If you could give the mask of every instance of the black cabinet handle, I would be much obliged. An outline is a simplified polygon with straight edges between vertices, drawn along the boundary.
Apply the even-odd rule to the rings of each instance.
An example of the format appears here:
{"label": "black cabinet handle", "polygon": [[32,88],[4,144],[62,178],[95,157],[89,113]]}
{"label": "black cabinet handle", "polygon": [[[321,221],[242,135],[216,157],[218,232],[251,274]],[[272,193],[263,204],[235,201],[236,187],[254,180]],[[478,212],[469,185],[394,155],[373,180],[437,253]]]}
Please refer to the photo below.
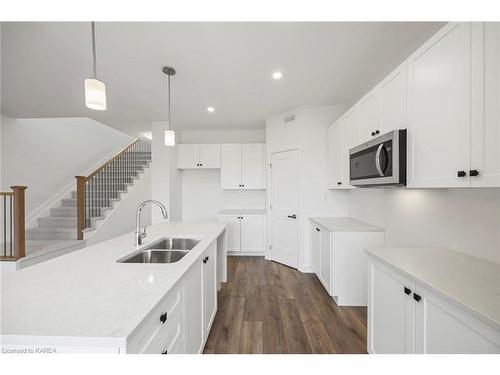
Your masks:
{"label": "black cabinet handle", "polygon": [[296,214],[292,214],[294,215],[288,215],[287,217],[292,219],[296,219]]}
{"label": "black cabinet handle", "polygon": [[243,184],[240,186],[244,187],[246,185]]}
{"label": "black cabinet handle", "polygon": [[240,184],[237,186],[242,187],[242,185]]}
{"label": "black cabinet handle", "polygon": [[458,171],[457,173],[457,177],[466,177],[466,172],[464,171]]}
{"label": "black cabinet handle", "polygon": [[418,302],[420,302],[421,298],[421,296],[415,293],[413,295],[414,300]]}
{"label": "black cabinet handle", "polygon": [[206,257],[207,263],[209,260],[209,256]]}
{"label": "black cabinet handle", "polygon": [[404,292],[406,295],[410,295],[411,293],[411,289],[410,289],[406,287],[404,287]]}
{"label": "black cabinet handle", "polygon": [[318,228],[316,228],[316,231],[320,232],[320,229]]}
{"label": "black cabinet handle", "polygon": [[377,135],[381,133],[379,132],[381,131],[377,130],[375,131],[375,135]]}
{"label": "black cabinet handle", "polygon": [[342,182],[338,181],[340,182],[337,182],[337,185],[342,185]]}
{"label": "black cabinet handle", "polygon": [[203,259],[203,263],[206,264],[207,263],[207,259],[205,259],[207,258]]}
{"label": "black cabinet handle", "polygon": [[375,136],[375,132],[372,132],[371,135],[374,136]]}
{"label": "black cabinet handle", "polygon": [[471,177],[475,177],[479,175],[479,171],[477,170],[470,170],[469,173]]}
{"label": "black cabinet handle", "polygon": [[162,314],[161,313],[160,320],[163,324],[166,322],[168,315],[167,317],[167,312],[166,312]]}
{"label": "black cabinet handle", "polygon": [[163,352],[160,354],[168,354],[168,349]]}

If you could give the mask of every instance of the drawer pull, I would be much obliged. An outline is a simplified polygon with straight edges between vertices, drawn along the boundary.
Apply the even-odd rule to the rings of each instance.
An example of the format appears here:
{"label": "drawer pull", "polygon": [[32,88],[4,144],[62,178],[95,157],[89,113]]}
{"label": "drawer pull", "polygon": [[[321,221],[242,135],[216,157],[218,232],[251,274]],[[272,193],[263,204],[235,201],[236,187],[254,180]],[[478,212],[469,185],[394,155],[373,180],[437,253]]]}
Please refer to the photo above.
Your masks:
{"label": "drawer pull", "polygon": [[160,319],[160,321],[164,324],[166,321],[168,316],[166,311],[165,313],[161,314]]}
{"label": "drawer pull", "polygon": [[411,289],[410,289],[406,287],[404,287],[404,292],[406,295],[410,295],[411,293]]}
{"label": "drawer pull", "polygon": [[414,300],[418,302],[420,302],[421,298],[421,296],[417,294],[414,293],[413,296]]}
{"label": "drawer pull", "polygon": [[164,351],[160,354],[168,354],[168,349]]}

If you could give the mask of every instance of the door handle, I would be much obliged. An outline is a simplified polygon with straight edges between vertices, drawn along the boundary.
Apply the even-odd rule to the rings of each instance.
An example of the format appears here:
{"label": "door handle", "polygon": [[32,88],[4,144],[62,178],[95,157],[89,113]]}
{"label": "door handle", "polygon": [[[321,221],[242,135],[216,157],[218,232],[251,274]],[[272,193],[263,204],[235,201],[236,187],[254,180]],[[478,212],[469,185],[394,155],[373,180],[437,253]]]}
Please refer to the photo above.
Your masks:
{"label": "door handle", "polygon": [[294,215],[288,215],[287,217],[292,219],[296,219],[296,214],[292,214]]}
{"label": "door handle", "polygon": [[382,178],[384,175],[384,173],[381,168],[380,161],[380,155],[384,146],[384,144],[380,144],[377,150],[375,158],[375,162],[377,171]]}

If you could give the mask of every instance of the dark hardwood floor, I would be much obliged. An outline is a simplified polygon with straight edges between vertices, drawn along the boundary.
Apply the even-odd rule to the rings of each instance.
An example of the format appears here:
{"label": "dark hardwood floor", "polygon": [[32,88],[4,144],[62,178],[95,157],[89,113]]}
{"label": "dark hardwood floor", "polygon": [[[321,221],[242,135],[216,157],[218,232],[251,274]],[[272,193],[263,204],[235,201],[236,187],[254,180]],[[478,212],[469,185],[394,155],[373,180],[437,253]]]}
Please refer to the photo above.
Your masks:
{"label": "dark hardwood floor", "polygon": [[228,257],[228,282],[224,284],[218,294],[218,310],[204,350],[206,354],[224,353],[366,353],[366,307],[339,307],[326,292],[315,275],[303,273],[275,262],[268,261],[261,257]]}

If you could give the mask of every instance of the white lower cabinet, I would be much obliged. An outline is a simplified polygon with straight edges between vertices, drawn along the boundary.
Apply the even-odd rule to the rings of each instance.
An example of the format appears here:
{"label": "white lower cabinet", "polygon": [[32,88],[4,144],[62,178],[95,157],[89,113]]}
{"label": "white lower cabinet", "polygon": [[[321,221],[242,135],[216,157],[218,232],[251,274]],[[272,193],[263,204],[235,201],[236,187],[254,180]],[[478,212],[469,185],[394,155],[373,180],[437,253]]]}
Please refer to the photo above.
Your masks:
{"label": "white lower cabinet", "polygon": [[230,252],[251,253],[264,252],[265,248],[264,240],[265,238],[265,215],[261,214],[218,214],[218,220],[227,223],[226,231],[227,245],[227,251]]}
{"label": "white lower cabinet", "polygon": [[338,305],[351,306],[367,306],[366,283],[366,256],[363,250],[369,247],[377,248],[384,246],[384,234],[383,230],[375,231],[337,231],[323,227],[315,222],[311,222],[310,229],[311,249],[312,269],[327,291],[333,298]]}
{"label": "white lower cabinet", "polygon": [[216,241],[206,249],[202,255],[191,267],[175,287],[171,289],[158,305],[148,315],[127,340],[126,353],[157,354],[197,354],[202,352],[217,311],[217,277],[216,273],[217,255]]}
{"label": "white lower cabinet", "polygon": [[427,353],[432,354],[471,353],[500,353],[500,332],[470,314],[466,310],[451,302],[422,285],[417,281],[411,280],[395,270],[370,257],[368,267],[368,334],[367,349],[369,353],[383,354],[404,353]]}
{"label": "white lower cabinet", "polygon": [[186,275],[183,283],[185,299],[184,304],[185,332],[185,352],[188,354],[195,354],[201,352],[203,345],[204,330],[203,323],[203,298],[202,293],[204,292],[203,287],[203,265],[201,261],[195,263]]}

